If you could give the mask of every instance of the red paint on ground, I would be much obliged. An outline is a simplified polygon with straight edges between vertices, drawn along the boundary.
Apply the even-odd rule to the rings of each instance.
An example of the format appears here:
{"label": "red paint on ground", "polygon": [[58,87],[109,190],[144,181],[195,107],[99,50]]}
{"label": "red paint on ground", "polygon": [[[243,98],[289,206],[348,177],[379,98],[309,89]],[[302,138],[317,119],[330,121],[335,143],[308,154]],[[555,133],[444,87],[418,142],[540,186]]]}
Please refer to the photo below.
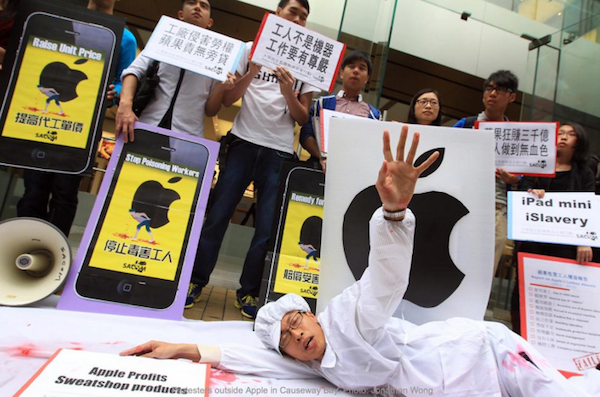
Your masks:
{"label": "red paint on ground", "polygon": [[5,352],[13,357],[26,357],[49,358],[53,352],[43,350],[43,349],[31,343],[21,345],[12,347],[0,347],[0,352]]}
{"label": "red paint on ground", "polygon": [[238,379],[233,373],[226,372],[218,369],[211,369],[211,375],[210,382],[211,386],[222,386],[225,384],[230,384]]}
{"label": "red paint on ground", "polygon": [[36,346],[32,344],[25,344],[27,345],[18,346],[14,347],[14,350],[10,353],[8,353],[12,356],[31,356],[33,352],[37,350],[41,350]]}
{"label": "red paint on ground", "polygon": [[108,345],[115,345],[122,344],[125,342],[121,341],[115,341],[111,342],[104,342],[101,344]]}

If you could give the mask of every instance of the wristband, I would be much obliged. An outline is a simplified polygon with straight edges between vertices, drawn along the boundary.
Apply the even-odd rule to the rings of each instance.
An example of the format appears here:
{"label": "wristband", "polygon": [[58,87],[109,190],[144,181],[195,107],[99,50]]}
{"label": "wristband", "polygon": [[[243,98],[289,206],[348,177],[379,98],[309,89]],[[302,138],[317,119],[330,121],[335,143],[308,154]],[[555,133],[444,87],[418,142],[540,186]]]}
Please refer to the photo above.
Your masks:
{"label": "wristband", "polygon": [[406,212],[406,208],[400,211],[394,212],[390,212],[386,211],[382,206],[382,211],[384,219],[390,221],[401,221],[404,219]]}

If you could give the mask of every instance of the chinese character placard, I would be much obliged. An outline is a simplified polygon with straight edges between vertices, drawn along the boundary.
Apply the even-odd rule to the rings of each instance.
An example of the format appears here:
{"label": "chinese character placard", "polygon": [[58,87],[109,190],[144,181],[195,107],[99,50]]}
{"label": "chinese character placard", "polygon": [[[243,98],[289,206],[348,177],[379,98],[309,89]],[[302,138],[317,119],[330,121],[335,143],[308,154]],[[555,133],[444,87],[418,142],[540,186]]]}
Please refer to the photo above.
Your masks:
{"label": "chinese character placard", "polygon": [[228,72],[234,72],[243,52],[244,46],[241,41],[196,26],[167,16],[162,16],[143,52],[144,56],[221,81],[226,80]]}
{"label": "chinese character placard", "polygon": [[250,54],[250,61],[274,70],[278,66],[286,67],[293,75],[297,79],[320,89],[329,91],[333,89],[346,45],[341,43],[270,13],[266,13]]}
{"label": "chinese character placard", "polygon": [[519,274],[521,329],[521,335],[566,376],[583,375],[586,370],[593,369],[600,361],[600,306],[600,264],[596,263],[579,264],[574,260],[524,253],[519,253]]}
{"label": "chinese character placard", "polygon": [[557,132],[560,124],[556,122],[476,122],[476,128],[480,130],[489,131],[494,134],[495,148],[495,164],[497,168],[502,168],[506,171],[511,173],[532,176],[551,177],[555,176]]}

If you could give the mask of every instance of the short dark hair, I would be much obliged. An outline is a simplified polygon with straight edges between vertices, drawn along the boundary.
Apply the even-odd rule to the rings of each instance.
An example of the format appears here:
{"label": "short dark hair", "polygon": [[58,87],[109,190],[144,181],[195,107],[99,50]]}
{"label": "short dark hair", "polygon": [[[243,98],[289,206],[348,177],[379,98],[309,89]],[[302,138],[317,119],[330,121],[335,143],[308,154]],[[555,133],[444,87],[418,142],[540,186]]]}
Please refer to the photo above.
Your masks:
{"label": "short dark hair", "polygon": [[441,98],[439,94],[435,89],[431,88],[425,88],[416,93],[411,100],[409,110],[408,116],[407,123],[414,124],[418,124],[415,113],[415,108],[417,99],[424,94],[431,93],[435,94],[438,99],[439,107],[438,115],[436,119],[430,124],[436,126],[441,126],[442,114],[442,103]]}
{"label": "short dark hair", "polygon": [[345,57],[341,65],[340,70],[343,70],[348,64],[359,61],[363,61],[367,64],[368,72],[369,76],[371,76],[372,70],[372,63],[369,56],[363,52],[359,50],[353,50],[349,55]]}
{"label": "short dark hair", "polygon": [[[306,8],[307,12],[310,13],[310,8],[308,0],[296,0],[299,4],[305,8]],[[278,5],[279,6],[277,7],[282,9],[286,7],[291,0],[281,0]]]}
{"label": "short dark hair", "polygon": [[562,125],[567,125],[572,127],[575,132],[577,137],[577,141],[575,149],[572,160],[572,162],[577,163],[578,166],[583,167],[586,165],[589,160],[589,139],[586,131],[580,124],[572,122],[566,122]]}
{"label": "short dark hair", "polygon": [[[181,0],[181,9],[183,9],[183,7],[188,0]],[[206,0],[209,4],[210,5],[211,5],[210,2],[210,0]]]}
{"label": "short dark hair", "polygon": [[518,84],[519,82],[517,76],[508,70],[500,70],[491,74],[484,83],[484,91],[488,85],[493,82],[499,87],[503,87],[509,89],[512,93],[516,93],[518,90]]}

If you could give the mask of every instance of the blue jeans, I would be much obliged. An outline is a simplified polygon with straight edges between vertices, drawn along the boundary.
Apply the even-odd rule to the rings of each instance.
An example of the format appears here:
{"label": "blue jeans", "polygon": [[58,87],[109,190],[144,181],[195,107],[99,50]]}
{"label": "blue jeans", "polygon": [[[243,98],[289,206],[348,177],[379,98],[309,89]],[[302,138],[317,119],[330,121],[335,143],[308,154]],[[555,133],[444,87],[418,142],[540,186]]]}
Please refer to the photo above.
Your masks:
{"label": "blue jeans", "polygon": [[248,252],[246,256],[240,280],[241,288],[238,292],[238,296],[251,295],[257,297],[259,293],[268,243],[270,238],[277,197],[279,177],[284,160],[291,158],[291,154],[264,147],[236,138],[229,146],[224,166],[222,165],[218,181],[211,195],[211,204],[202,231],[192,276],[192,282],[204,287],[208,282],[217,260],[222,241],[230,220],[248,185],[253,180],[257,199],[255,221],[255,232]]}

